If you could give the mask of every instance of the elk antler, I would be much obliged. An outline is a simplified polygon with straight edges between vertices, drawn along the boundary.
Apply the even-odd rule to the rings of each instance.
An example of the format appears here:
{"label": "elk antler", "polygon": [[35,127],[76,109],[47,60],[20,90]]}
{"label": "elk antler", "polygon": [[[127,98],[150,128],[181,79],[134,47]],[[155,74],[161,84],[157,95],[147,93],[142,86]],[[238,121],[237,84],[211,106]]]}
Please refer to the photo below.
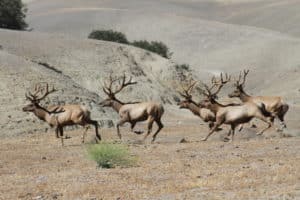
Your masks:
{"label": "elk antler", "polygon": [[[114,95],[118,93],[124,88],[129,85],[137,84],[137,82],[133,81],[132,82],[132,77],[128,78],[130,79],[126,81],[126,75],[124,74],[123,76],[119,77],[112,77],[112,74],[110,74],[108,87],[105,82],[103,88],[104,93],[105,93],[109,96]],[[113,83],[115,82],[118,81],[119,86],[116,86],[114,92],[113,89]]]}
{"label": "elk antler", "polygon": [[196,86],[197,81],[194,81],[192,79],[188,85],[187,89],[186,89],[181,85],[183,92],[182,94],[182,92],[178,92],[180,95],[186,99],[191,99],[192,97],[191,93],[193,88],[194,88],[195,84]]}
{"label": "elk antler", "polygon": [[240,72],[239,77],[235,84],[235,86],[244,86],[245,84],[246,78],[249,72],[249,70],[244,70],[243,73],[243,81],[242,78],[242,72]]}
{"label": "elk antler", "polygon": [[[205,90],[201,91],[203,92],[201,93],[210,98],[215,98],[217,94],[218,94],[223,86],[231,80],[231,76],[228,76],[227,72],[225,75],[225,80],[223,77],[223,73],[220,74],[220,78],[221,79],[217,80],[214,75],[211,80],[212,86],[210,87],[206,84],[204,84]],[[215,88],[217,88],[215,92],[213,92],[211,91]]]}
{"label": "elk antler", "polygon": [[[54,87],[53,85],[52,88],[49,92],[49,85],[47,82],[45,87],[42,86],[42,82],[40,83],[35,84],[33,93],[32,93],[29,91],[28,90],[25,94],[26,99],[33,102],[38,102],[42,100],[47,96],[52,93],[57,91]],[[37,95],[40,93],[41,96]]]}

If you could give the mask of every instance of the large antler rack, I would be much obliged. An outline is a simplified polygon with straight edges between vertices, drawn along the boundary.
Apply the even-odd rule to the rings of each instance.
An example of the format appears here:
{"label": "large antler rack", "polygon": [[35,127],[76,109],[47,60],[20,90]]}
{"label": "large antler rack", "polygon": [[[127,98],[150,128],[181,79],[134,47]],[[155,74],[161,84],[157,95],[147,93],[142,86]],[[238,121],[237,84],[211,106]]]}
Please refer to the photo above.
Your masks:
{"label": "large antler rack", "polygon": [[[57,91],[54,87],[53,85],[51,90],[49,90],[49,84],[45,82],[41,82],[36,84],[35,84],[33,92],[29,91],[28,90],[25,94],[26,99],[32,102],[39,102],[44,99],[50,94]],[[41,85],[43,84],[47,84],[45,86]]]}
{"label": "large antler rack", "polygon": [[[231,76],[229,76],[226,72],[225,77],[223,77],[223,73],[220,74],[220,78],[218,81],[217,78],[214,76],[212,77],[211,82],[211,86],[210,88],[207,84],[203,84],[204,86],[204,90],[202,90],[202,94],[208,97],[209,98],[215,98],[220,91],[223,86],[231,80]],[[214,88],[215,90],[213,93]]]}
{"label": "large antler rack", "polygon": [[[126,80],[126,75],[124,74],[123,76],[119,77],[113,77],[112,74],[110,74],[108,82],[108,85],[105,81],[104,84],[103,89],[104,93],[108,95],[109,96],[113,96],[120,92],[121,90],[127,86],[137,84],[137,82],[133,81],[132,82],[132,77],[129,77],[129,80]],[[117,84],[114,88],[113,84],[116,82],[118,82],[118,86]]]}
{"label": "large antler rack", "polygon": [[244,69],[243,74],[242,76],[242,71],[240,72],[238,80],[236,80],[235,86],[243,86],[244,88],[245,84],[246,78],[249,72],[249,70],[245,70]]}
{"label": "large antler rack", "polygon": [[188,84],[186,89],[183,85],[181,85],[182,89],[183,92],[179,92],[181,91],[177,92],[183,97],[186,99],[190,99],[192,98],[192,94],[191,93],[193,89],[197,82],[198,81],[195,81],[191,79]]}

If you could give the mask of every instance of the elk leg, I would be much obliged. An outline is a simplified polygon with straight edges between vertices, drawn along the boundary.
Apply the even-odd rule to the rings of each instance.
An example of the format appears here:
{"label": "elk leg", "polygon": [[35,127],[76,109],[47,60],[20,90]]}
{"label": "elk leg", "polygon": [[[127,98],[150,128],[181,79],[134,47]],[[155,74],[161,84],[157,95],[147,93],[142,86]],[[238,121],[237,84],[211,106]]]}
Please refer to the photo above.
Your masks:
{"label": "elk leg", "polygon": [[274,118],[269,120],[263,116],[259,116],[261,117],[256,117],[263,121],[267,123],[268,123],[268,127],[267,127],[261,131],[257,133],[257,135],[261,135],[267,130],[273,126],[273,124]]}
{"label": "elk leg", "polygon": [[153,136],[152,143],[155,141],[157,135],[164,126],[161,121],[160,119],[158,120],[156,120],[156,124],[158,125],[158,129],[157,130]]}
{"label": "elk leg", "polygon": [[[82,136],[82,144],[84,144],[85,140],[86,134],[89,128],[89,126],[85,126],[85,128],[84,126],[85,130]],[[97,140],[96,139],[96,141],[97,141]]]}
{"label": "elk leg", "polygon": [[239,132],[243,130],[243,126],[245,125],[241,124],[240,123],[238,130]]}
{"label": "elk leg", "polygon": [[224,142],[230,141],[229,140],[229,136],[231,135],[232,131],[231,129],[230,129],[227,134],[228,135],[224,138]]}
{"label": "elk leg", "polygon": [[221,124],[216,123],[213,128],[212,128],[208,134],[205,138],[201,139],[201,141],[205,141],[209,138],[212,133],[216,131]]}
{"label": "elk leg", "polygon": [[283,131],[284,128],[288,128],[287,127],[284,120],[284,115],[279,115],[277,116],[280,122],[281,127],[280,127],[279,131]]}
{"label": "elk leg", "polygon": [[145,135],[143,140],[145,141],[146,139],[150,134],[151,133],[154,120],[154,118],[150,116],[148,119],[148,130],[146,135]]}
{"label": "elk leg", "polygon": [[209,130],[211,130],[213,128],[214,124],[214,122],[209,122]]}
{"label": "elk leg", "polygon": [[118,121],[116,126],[117,128],[117,133],[120,140],[122,139],[121,132],[120,134],[119,126],[122,126],[127,120],[120,119],[122,120]]}
{"label": "elk leg", "polygon": [[101,140],[101,136],[98,131],[98,122],[94,120],[87,120],[87,123],[90,124],[94,125],[95,127],[96,141],[97,144],[99,139],[100,142]]}
{"label": "elk leg", "polygon": [[64,146],[64,142],[63,133],[63,127],[60,126],[58,127],[59,129],[61,139],[61,143],[63,147]]}
{"label": "elk leg", "polygon": [[233,124],[231,126],[231,130],[232,136],[231,141],[232,143],[234,139],[235,129],[236,126]]}
{"label": "elk leg", "polygon": [[131,122],[131,132],[135,132],[133,130],[136,124],[136,122]]}
{"label": "elk leg", "polygon": [[58,125],[55,130],[56,136],[56,138],[59,138],[59,130]]}

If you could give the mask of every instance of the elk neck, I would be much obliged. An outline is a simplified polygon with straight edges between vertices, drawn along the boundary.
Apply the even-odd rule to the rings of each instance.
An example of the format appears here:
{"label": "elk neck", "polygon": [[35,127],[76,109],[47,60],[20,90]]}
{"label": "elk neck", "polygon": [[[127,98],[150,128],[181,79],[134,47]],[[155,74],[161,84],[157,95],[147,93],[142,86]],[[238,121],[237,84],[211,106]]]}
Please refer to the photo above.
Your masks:
{"label": "elk neck", "polygon": [[124,105],[124,103],[120,101],[115,99],[116,100],[112,100],[113,102],[111,107],[117,112],[119,112],[120,108]]}
{"label": "elk neck", "polygon": [[214,99],[211,101],[211,105],[207,108],[210,110],[215,114],[219,111],[220,108],[225,107],[225,106],[219,103],[215,100]]}
{"label": "elk neck", "polygon": [[192,103],[191,101],[188,105],[188,109],[195,115],[199,116],[200,114],[199,113],[199,109],[200,109],[196,103],[192,101]]}
{"label": "elk neck", "polygon": [[238,97],[242,100],[241,101],[245,102],[250,101],[248,100],[252,97],[251,96],[247,94],[244,90],[239,91],[241,92],[240,95],[240,97]]}
{"label": "elk neck", "polygon": [[41,120],[45,121],[49,123],[51,122],[51,119],[50,112],[46,109],[40,106],[38,108],[37,107],[33,113]]}

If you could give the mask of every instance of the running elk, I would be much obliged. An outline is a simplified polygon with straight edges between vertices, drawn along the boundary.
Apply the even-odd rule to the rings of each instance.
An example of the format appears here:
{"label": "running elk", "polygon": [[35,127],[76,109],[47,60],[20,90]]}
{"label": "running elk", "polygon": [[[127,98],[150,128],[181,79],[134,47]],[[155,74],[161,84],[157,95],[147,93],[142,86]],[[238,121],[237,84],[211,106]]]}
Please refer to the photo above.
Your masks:
{"label": "running elk", "polygon": [[[229,131],[228,136],[232,133],[232,137],[231,141],[233,141],[235,129],[238,125],[249,122],[253,118],[257,118],[267,123],[268,127],[259,132],[258,134],[261,134],[272,126],[272,122],[268,120],[269,113],[265,110],[265,106],[262,102],[260,105],[253,104],[255,103],[250,102],[240,105],[229,105],[225,106],[219,103],[215,99],[216,95],[220,92],[221,88],[228,82],[230,81],[230,76],[226,75],[224,80],[221,72],[220,80],[216,80],[213,76],[212,81],[212,86],[210,87],[204,84],[204,89],[202,93],[207,98],[200,102],[199,106],[203,108],[207,108],[211,110],[216,116],[216,122],[214,126],[210,131],[206,137],[201,140],[206,141],[211,134],[217,130],[219,126],[223,124],[227,124],[231,126],[231,130]],[[212,92],[213,89],[216,92]]]}
{"label": "running elk", "polygon": [[278,96],[251,96],[247,94],[244,90],[246,78],[249,72],[249,70],[244,70],[243,73],[243,77],[241,71],[238,79],[234,85],[235,89],[233,92],[228,95],[231,98],[237,97],[243,102],[250,102],[254,103],[258,105],[262,103],[266,106],[266,110],[272,114],[270,116],[272,123],[276,117],[279,119],[281,124],[281,128],[278,130],[283,130],[283,128],[286,128],[286,123],[285,125],[284,117],[288,110],[289,110],[289,106],[288,104],[284,102],[282,98]]}
{"label": "running elk", "polygon": [[50,91],[48,83],[44,86],[40,83],[36,84],[33,93],[28,90],[25,94],[26,99],[32,103],[22,108],[24,112],[33,112],[39,119],[44,121],[48,123],[52,127],[56,127],[56,136],[57,138],[61,137],[62,146],[64,145],[63,140],[63,127],[71,125],[80,125],[85,127],[85,131],[82,137],[82,143],[84,143],[85,136],[88,128],[86,125],[91,124],[95,126],[96,137],[96,141],[101,140],[101,137],[98,132],[98,125],[97,121],[91,119],[90,115],[90,111],[85,107],[81,105],[62,105],[64,106],[57,105],[53,105],[46,108],[40,105],[40,101],[46,98],[50,94],[57,91],[53,86]]}
{"label": "running elk", "polygon": [[205,122],[209,122],[209,129],[210,129],[214,126],[215,118],[215,114],[208,109],[204,108],[200,108],[198,104],[194,101],[193,101],[191,92],[192,92],[193,89],[197,82],[195,80],[194,82],[190,82],[186,90],[182,85],[183,93],[181,92],[178,93],[185,99],[176,104],[178,105],[180,109],[186,109],[190,110],[193,114],[199,117]]}
{"label": "running elk", "polygon": [[[164,110],[163,106],[159,103],[153,102],[142,102],[124,103],[116,98],[116,94],[118,93],[127,86],[136,84],[138,82],[133,82],[131,77],[127,81],[125,74],[120,77],[113,77],[110,74],[108,86],[105,82],[103,88],[104,93],[109,97],[103,101],[99,105],[106,107],[112,107],[119,115],[120,119],[117,123],[116,128],[117,126],[117,134],[121,140],[121,134],[119,128],[122,125],[127,122],[131,124],[131,128],[132,132],[137,122],[148,120],[147,121],[148,125],[148,129],[147,133],[144,137],[144,142],[152,130],[152,126],[155,121],[158,126],[158,130],[154,133],[152,141],[153,143],[155,140],[157,135],[163,127],[161,120]],[[115,86],[113,91],[113,84],[117,82],[118,85]],[[134,133],[139,133],[138,131]]]}

